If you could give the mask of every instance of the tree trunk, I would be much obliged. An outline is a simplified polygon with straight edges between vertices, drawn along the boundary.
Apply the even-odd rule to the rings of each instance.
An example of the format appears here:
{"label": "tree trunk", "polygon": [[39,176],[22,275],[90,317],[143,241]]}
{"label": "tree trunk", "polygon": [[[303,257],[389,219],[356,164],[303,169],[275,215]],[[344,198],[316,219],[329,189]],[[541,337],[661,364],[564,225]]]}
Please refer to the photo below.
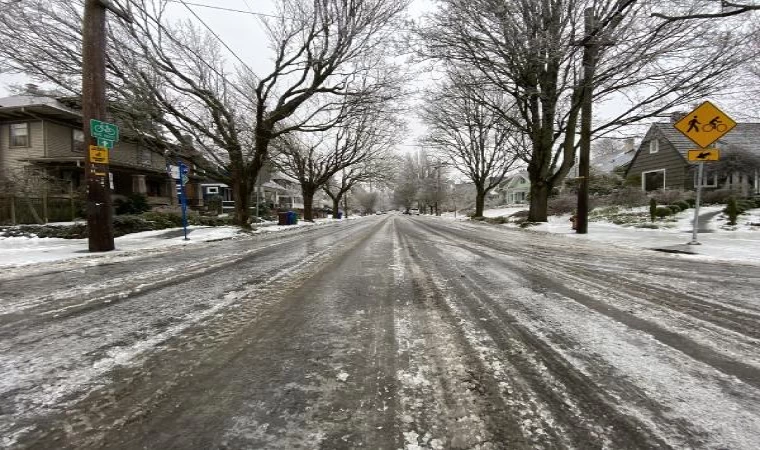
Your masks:
{"label": "tree trunk", "polygon": [[476,192],[475,210],[474,217],[482,217],[484,210],[484,205],[486,192],[482,189],[477,189]]}
{"label": "tree trunk", "polygon": [[336,196],[332,198],[333,204],[332,212],[333,216],[333,219],[337,219],[339,214],[339,210],[340,202],[341,198],[340,195],[336,195]]}
{"label": "tree trunk", "polygon": [[306,221],[313,222],[313,200],[315,192],[315,189],[307,185],[302,185],[302,192],[304,204],[304,215],[303,220]]}
{"label": "tree trunk", "polygon": [[530,191],[530,205],[528,221],[533,222],[547,222],[548,210],[548,200],[551,189],[551,186],[545,182],[541,182],[537,183],[532,183]]}
{"label": "tree trunk", "polygon": [[233,169],[232,178],[233,192],[235,203],[235,223],[239,226],[245,229],[250,229],[250,203],[251,181],[246,177],[244,175],[240,169]]}
{"label": "tree trunk", "polygon": [[348,197],[344,195],[343,197],[344,203],[344,217],[347,218],[348,218],[349,214],[348,205]]}

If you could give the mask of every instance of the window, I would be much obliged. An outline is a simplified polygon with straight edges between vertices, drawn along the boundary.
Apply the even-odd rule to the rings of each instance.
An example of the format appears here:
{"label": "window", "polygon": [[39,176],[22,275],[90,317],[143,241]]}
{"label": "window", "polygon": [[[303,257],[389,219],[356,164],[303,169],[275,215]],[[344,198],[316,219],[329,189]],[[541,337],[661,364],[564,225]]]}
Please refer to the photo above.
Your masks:
{"label": "window", "polygon": [[29,147],[29,123],[17,123],[15,124],[10,124],[10,147]]}
{"label": "window", "polygon": [[655,139],[654,139],[649,142],[649,153],[652,154],[657,153],[659,150],[659,141]]}
{"label": "window", "polygon": [[[711,175],[706,173],[703,176],[702,187],[718,187],[718,177],[717,172]],[[698,174],[695,170],[694,177],[694,187],[697,187],[698,183]]]}
{"label": "window", "polygon": [[147,197],[161,197],[163,189],[161,182],[153,179],[147,179],[146,182]]}
{"label": "window", "polygon": [[659,189],[665,189],[665,169],[661,169],[659,170],[651,171],[642,173],[642,189],[647,192]]}
{"label": "window", "polygon": [[79,129],[72,129],[72,151],[77,152],[84,152],[85,142],[85,136],[83,130]]}
{"label": "window", "polygon": [[217,187],[207,187],[207,194],[218,194],[219,192],[219,188]]}

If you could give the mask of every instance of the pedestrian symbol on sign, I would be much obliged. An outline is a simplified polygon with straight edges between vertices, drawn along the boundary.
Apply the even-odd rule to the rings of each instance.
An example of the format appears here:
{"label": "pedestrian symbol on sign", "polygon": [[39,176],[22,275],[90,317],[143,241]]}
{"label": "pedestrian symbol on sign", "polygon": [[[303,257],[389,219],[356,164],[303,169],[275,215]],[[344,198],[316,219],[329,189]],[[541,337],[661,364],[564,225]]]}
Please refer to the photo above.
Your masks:
{"label": "pedestrian symbol on sign", "polygon": [[695,115],[692,120],[689,121],[689,127],[687,131],[687,133],[692,132],[692,131],[699,132],[699,128],[697,125],[701,124],[700,123],[697,116]]}

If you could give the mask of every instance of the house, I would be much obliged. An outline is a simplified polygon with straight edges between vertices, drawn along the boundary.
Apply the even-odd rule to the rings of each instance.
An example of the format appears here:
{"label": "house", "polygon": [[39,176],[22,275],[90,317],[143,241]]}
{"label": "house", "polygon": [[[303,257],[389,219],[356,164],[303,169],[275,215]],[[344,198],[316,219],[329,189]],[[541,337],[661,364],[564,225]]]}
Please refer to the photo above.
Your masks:
{"label": "house", "polygon": [[[655,123],[651,125],[638,148],[626,172],[626,178],[639,177],[641,189],[645,191],[660,189],[694,189],[696,185],[696,165],[687,162],[688,150],[698,149],[696,145],[684,135],[674,128],[673,123],[682,116],[674,114],[671,123]],[[760,157],[760,123],[739,123],[734,129],[726,134],[712,146],[725,151],[730,150],[748,152]],[[742,190],[744,195],[760,192],[760,173],[756,167],[751,173],[719,173],[713,170],[702,183],[704,188],[728,188]]]}
{"label": "house", "polygon": [[529,178],[528,171],[522,171],[514,175],[508,177],[502,182],[500,190],[503,197],[503,204],[523,204],[527,202],[531,184]]}
{"label": "house", "polygon": [[[69,193],[85,189],[85,138],[80,111],[59,99],[36,95],[18,95],[0,99],[0,176],[10,179],[19,174],[34,172],[41,174]],[[109,155],[109,175],[113,196],[117,198],[133,193],[145,193],[151,205],[168,205],[176,203],[176,185],[167,173],[167,162],[163,154],[155,148],[133,139],[123,132],[121,140],[115,144]],[[199,197],[189,188],[188,197],[192,199]]]}
{"label": "house", "polygon": [[624,146],[621,150],[611,153],[594,157],[592,157],[591,166],[598,172],[610,174],[614,173],[619,169],[626,169],[632,160],[636,153],[636,147],[633,139],[627,139]]}
{"label": "house", "polygon": [[[304,205],[299,183],[291,177],[273,168],[269,164],[265,164],[259,172],[251,197],[250,202],[252,213],[258,216],[264,208],[271,210],[290,210],[303,211]],[[204,200],[217,195],[221,197],[224,211],[230,213],[234,210],[234,194],[232,189],[224,183],[217,183],[207,182],[200,185]]]}

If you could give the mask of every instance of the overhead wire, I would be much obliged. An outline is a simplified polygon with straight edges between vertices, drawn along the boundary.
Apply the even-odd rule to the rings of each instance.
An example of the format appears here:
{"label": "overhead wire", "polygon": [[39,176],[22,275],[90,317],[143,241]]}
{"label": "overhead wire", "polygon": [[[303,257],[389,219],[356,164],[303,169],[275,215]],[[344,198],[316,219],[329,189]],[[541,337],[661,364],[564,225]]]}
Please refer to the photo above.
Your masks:
{"label": "overhead wire", "polygon": [[240,13],[259,16],[265,17],[276,18],[285,18],[285,17],[276,15],[257,12],[254,12],[250,7],[246,1],[246,5],[249,11],[233,8],[223,7],[191,2],[187,2],[180,0],[166,0],[167,2],[182,3],[188,5],[205,8],[219,10],[223,11]]}
{"label": "overhead wire", "polygon": [[185,6],[188,10],[220,43],[251,73],[255,73],[247,63],[243,61],[241,57],[212,29],[188,4],[185,0],[177,0]]}

